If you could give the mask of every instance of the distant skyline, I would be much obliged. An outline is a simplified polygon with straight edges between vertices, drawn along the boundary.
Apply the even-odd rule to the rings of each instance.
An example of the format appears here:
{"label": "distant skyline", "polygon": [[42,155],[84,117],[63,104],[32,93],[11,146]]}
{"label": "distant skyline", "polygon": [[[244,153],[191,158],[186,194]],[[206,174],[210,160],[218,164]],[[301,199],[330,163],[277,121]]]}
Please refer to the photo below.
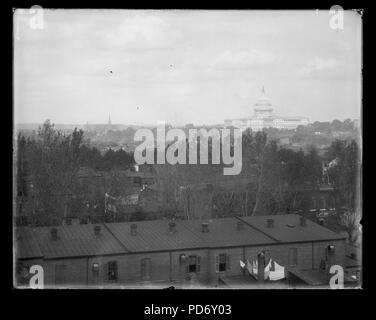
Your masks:
{"label": "distant skyline", "polygon": [[110,113],[112,124],[140,125],[156,125],[160,119],[173,125],[196,124],[219,124],[230,118],[250,117],[263,85],[277,115],[284,116],[305,116],[312,122],[351,119],[359,119],[361,112],[361,18],[357,12],[345,11],[343,30],[333,30],[329,27],[330,9],[317,11],[241,11],[139,10],[44,10],[44,26],[42,30],[30,28],[27,14],[16,11],[14,18],[15,33],[14,42],[14,111],[15,123],[41,123],[48,119],[57,124],[106,124]]}

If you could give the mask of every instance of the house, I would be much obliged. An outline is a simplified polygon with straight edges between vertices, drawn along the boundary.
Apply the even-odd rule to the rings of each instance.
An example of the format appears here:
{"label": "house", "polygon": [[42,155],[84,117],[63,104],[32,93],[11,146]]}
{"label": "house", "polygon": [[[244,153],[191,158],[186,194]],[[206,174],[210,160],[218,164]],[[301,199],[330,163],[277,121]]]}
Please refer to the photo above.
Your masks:
{"label": "house", "polygon": [[139,171],[141,170],[135,171],[136,170],[127,169],[125,173],[126,178],[130,180],[133,185],[141,187],[154,184],[155,182],[155,175],[153,172],[147,171]]}
{"label": "house", "polygon": [[90,167],[83,166],[81,167],[80,167],[77,174],[78,180],[81,185],[86,183],[95,184],[103,184],[104,180],[104,177],[102,173],[97,171]]}
{"label": "house", "polygon": [[[24,270],[17,273],[17,285],[25,284],[25,271],[32,265],[37,264],[43,266],[45,287],[124,287],[138,288],[145,287],[191,286],[193,280],[198,286],[213,287],[230,283],[236,279],[241,279],[251,287],[250,276],[240,266],[240,260],[244,261],[256,259],[262,254],[265,263],[271,259],[286,267],[288,279],[297,278],[309,285],[316,284],[318,275],[322,279],[328,279],[328,268],[334,264],[345,266],[345,237],[298,215],[297,214],[264,216],[224,218],[207,220],[187,220],[177,221],[165,220],[62,226],[52,228],[40,227],[32,229],[27,227],[17,228],[15,240],[15,256],[19,270]],[[281,285],[288,286],[288,282],[284,281]]]}

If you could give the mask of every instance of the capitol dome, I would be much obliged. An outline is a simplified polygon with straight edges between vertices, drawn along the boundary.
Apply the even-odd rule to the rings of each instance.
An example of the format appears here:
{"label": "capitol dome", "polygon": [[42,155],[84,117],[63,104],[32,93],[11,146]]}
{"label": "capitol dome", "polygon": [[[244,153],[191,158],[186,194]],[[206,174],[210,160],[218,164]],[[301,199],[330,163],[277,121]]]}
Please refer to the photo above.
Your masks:
{"label": "capitol dome", "polygon": [[259,108],[271,107],[272,105],[269,99],[266,97],[264,87],[262,89],[262,93],[260,97],[256,103],[255,106]]}
{"label": "capitol dome", "polygon": [[266,128],[272,128],[281,129],[294,130],[300,125],[306,125],[309,123],[309,119],[306,117],[295,116],[293,117],[284,117],[273,114],[273,107],[274,107],[270,101],[266,96],[264,87],[262,87],[261,95],[257,101],[254,105],[254,112],[253,116],[247,118],[225,119],[225,126],[230,126],[243,129],[242,130],[250,128],[254,131],[260,131]]}

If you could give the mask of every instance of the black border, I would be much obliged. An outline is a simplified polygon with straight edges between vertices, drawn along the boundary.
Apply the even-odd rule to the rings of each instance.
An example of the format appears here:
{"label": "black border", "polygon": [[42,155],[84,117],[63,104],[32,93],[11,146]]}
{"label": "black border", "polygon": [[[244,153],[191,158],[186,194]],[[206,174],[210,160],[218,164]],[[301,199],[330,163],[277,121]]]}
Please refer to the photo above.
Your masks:
{"label": "black border", "polygon": [[[1,273],[9,298],[16,302],[17,309],[12,309],[13,313],[25,312],[25,316],[40,315],[54,316],[55,314],[75,316],[75,308],[83,309],[87,317],[104,310],[108,318],[113,310],[119,312],[119,316],[128,320],[133,313],[132,318],[146,318],[143,313],[145,307],[151,304],[181,306],[189,304],[225,304],[232,304],[232,316],[221,316],[226,318],[251,318],[255,316],[261,311],[261,315],[265,317],[274,316],[283,317],[295,316],[304,317],[316,314],[323,317],[329,316],[329,311],[338,318],[340,310],[359,316],[359,309],[364,301],[363,296],[369,292],[372,280],[367,273],[372,267],[367,267],[368,259],[367,253],[363,255],[363,290],[322,290],[318,289],[306,290],[152,290],[25,290],[13,289],[13,266],[12,219],[11,215],[13,204],[12,196],[13,176],[13,160],[9,151],[10,168],[6,165],[2,167],[8,178],[2,180],[2,185],[10,194],[4,198],[9,199],[9,207],[3,211],[3,235],[7,236],[7,243],[2,246],[5,250],[2,256],[6,262],[6,271]],[[8,15],[1,20],[7,24],[3,30],[7,30],[5,44],[2,48],[8,59],[6,64],[9,68],[11,81],[4,81],[9,87],[5,109],[7,128],[9,128],[9,150],[12,151],[13,137],[13,108],[12,86],[13,80],[12,67],[13,63],[12,8],[28,8],[36,4],[46,8],[79,8],[160,9],[260,9],[313,9],[328,10],[334,3],[318,3],[294,5],[283,1],[278,7],[268,2],[250,2],[241,4],[231,3],[216,4],[212,7],[204,4],[190,1],[184,4],[176,2],[165,5],[158,3],[148,4],[144,2],[124,2],[125,7],[119,7],[108,2],[95,5],[89,2],[84,4],[75,1],[74,5],[61,1],[53,4],[42,1],[35,3],[15,1],[2,10]],[[365,168],[369,169],[373,166],[373,162],[366,159],[370,154],[364,147],[366,139],[367,128],[373,127],[366,124],[372,121],[370,113],[371,108],[370,95],[370,73],[371,54],[367,51],[370,47],[371,40],[365,40],[371,35],[370,22],[370,10],[358,1],[351,4],[341,4],[344,9],[351,8],[364,8],[363,17],[363,134],[363,173]],[[373,212],[363,209],[364,217],[362,221],[364,234],[363,239],[363,253],[367,247],[366,241],[372,225],[368,220],[372,219]],[[363,176],[363,204],[366,209],[366,196],[371,189],[364,186],[369,174]],[[52,314],[47,311],[47,305],[56,307]],[[187,317],[189,318],[206,317],[202,315]],[[303,312],[299,311],[302,306]]]}

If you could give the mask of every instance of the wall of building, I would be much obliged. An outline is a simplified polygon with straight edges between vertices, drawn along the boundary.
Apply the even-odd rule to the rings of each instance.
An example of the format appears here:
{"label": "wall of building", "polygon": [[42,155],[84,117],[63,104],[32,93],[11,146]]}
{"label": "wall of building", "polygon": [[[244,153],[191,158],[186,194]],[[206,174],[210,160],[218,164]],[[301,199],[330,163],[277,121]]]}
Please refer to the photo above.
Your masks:
{"label": "wall of building", "polygon": [[[89,285],[102,285],[104,286],[120,284],[127,286],[127,285],[131,286],[137,284],[142,283],[169,281],[170,275],[170,257],[169,252],[163,252],[159,253],[126,254],[116,256],[94,257],[88,259],[88,271]],[[141,261],[146,258],[150,259],[150,280],[145,280],[141,278]],[[118,278],[116,282],[108,279],[108,263],[111,261],[117,261]],[[99,263],[99,277],[96,282],[92,269],[93,263]]]}
{"label": "wall of building", "polygon": [[202,249],[200,250],[186,250],[171,252],[171,278],[173,281],[180,282],[185,280],[187,275],[186,267],[187,261],[183,262],[180,261],[180,257],[183,253],[187,258],[191,255],[195,255],[200,257],[200,272],[196,273],[194,276],[198,281],[204,283],[208,283],[209,280],[208,275],[208,269],[210,264],[209,261],[209,250]]}
{"label": "wall of building", "polygon": [[333,256],[329,258],[329,262],[328,260],[329,265],[339,265],[343,267],[345,270],[345,245],[346,245],[344,240],[336,240],[338,241],[318,242],[313,244],[314,252],[314,269],[318,269],[320,267],[321,259],[325,259],[326,255],[326,248],[330,245],[334,245],[335,249],[335,252]]}
{"label": "wall of building", "polygon": [[[86,287],[87,283],[87,258],[73,258],[69,259],[44,260],[42,265],[44,272],[44,282],[45,288],[52,288],[69,286],[70,287]],[[57,266],[65,266],[64,279],[64,283],[56,283],[56,272]]]}
{"label": "wall of building", "polygon": [[[330,261],[330,265],[337,264],[345,267],[345,240],[280,244],[264,246],[257,246],[226,248],[188,250],[130,254],[81,258],[76,258],[36,261],[35,264],[40,264],[44,267],[45,287],[56,287],[56,265],[66,265],[65,280],[66,285],[75,287],[86,286],[104,286],[119,285],[130,286],[149,285],[153,283],[180,283],[186,281],[187,272],[185,263],[181,262],[180,257],[183,253],[186,257],[193,255],[200,256],[200,272],[194,274],[194,278],[200,283],[213,286],[218,285],[218,277],[243,275],[245,271],[240,266],[240,260],[246,263],[247,260],[251,261],[257,258],[258,253],[265,250],[267,263],[270,257],[283,266],[290,267],[289,252],[291,248],[297,248],[297,269],[318,269],[322,260],[326,255],[326,248],[330,245],[335,245],[335,251]],[[227,254],[230,268],[227,264],[226,271],[217,272],[216,267],[216,255]],[[109,261],[117,261],[118,281],[108,280],[108,265]],[[150,259],[150,278],[146,280],[141,279],[141,261],[146,258]],[[98,278],[95,277],[92,268],[94,263],[99,263]]]}
{"label": "wall of building", "polygon": [[[214,286],[218,285],[218,277],[229,276],[241,275],[244,273],[240,267],[240,260],[244,260],[243,254],[245,250],[241,247],[239,248],[227,248],[210,250],[209,255],[208,278],[210,285],[214,285]],[[226,264],[226,271],[216,271],[216,256],[221,254],[225,254],[229,256],[229,269]]]}

